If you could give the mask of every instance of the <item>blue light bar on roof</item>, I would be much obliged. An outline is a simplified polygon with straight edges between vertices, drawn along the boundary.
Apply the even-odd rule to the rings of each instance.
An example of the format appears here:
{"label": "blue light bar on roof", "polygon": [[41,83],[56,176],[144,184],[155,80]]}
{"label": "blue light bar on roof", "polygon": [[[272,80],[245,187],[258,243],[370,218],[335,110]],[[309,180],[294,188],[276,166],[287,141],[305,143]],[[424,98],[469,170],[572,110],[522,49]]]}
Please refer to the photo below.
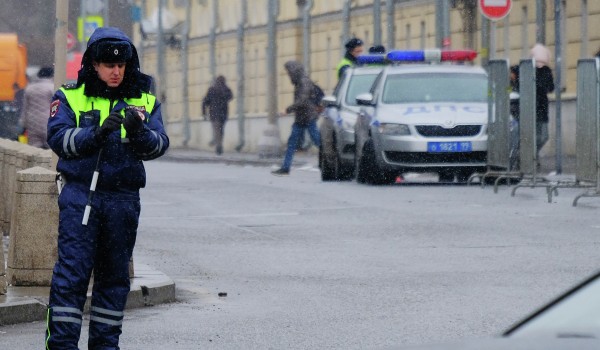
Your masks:
{"label": "blue light bar on roof", "polygon": [[396,62],[428,62],[451,61],[472,61],[477,55],[476,51],[470,50],[451,50],[429,49],[427,50],[397,50],[391,51],[385,56],[389,61]]}
{"label": "blue light bar on roof", "polygon": [[441,57],[441,50],[431,49],[433,50],[397,50],[391,51],[387,54],[387,58],[391,61],[410,61],[415,62],[436,61],[440,61]]}
{"label": "blue light bar on roof", "polygon": [[383,64],[387,63],[386,56],[383,54],[369,54],[365,55],[361,55],[357,57],[357,64],[361,65],[368,64]]}

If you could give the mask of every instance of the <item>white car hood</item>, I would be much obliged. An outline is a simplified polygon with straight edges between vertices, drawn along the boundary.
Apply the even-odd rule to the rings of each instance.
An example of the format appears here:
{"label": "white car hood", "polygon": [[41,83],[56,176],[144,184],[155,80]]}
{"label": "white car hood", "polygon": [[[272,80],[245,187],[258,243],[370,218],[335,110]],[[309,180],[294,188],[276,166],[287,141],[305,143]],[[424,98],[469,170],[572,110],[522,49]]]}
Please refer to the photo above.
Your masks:
{"label": "white car hood", "polygon": [[447,128],[451,128],[457,125],[485,125],[488,121],[488,108],[487,103],[417,103],[415,104],[382,104],[378,106],[376,120],[380,123],[396,123],[418,125],[440,125]]}

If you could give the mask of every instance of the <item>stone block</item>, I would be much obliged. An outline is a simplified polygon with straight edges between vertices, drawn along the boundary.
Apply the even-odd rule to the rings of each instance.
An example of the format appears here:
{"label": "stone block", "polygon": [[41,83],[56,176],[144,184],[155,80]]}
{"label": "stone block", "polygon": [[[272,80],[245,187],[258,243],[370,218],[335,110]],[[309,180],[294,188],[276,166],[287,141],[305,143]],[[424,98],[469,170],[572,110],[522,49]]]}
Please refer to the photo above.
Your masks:
{"label": "stone block", "polygon": [[46,286],[50,284],[52,272],[57,256],[58,212],[57,198],[58,193],[55,181],[56,173],[45,168],[35,167],[18,172],[13,203],[13,210],[11,220],[11,233],[9,239],[9,245],[7,269],[7,277],[9,285],[22,286]]}
{"label": "stone block", "polygon": [[4,247],[3,246],[3,236],[0,232],[0,295],[2,295],[6,294],[7,290],[6,272],[5,267]]}
{"label": "stone block", "polygon": [[6,151],[8,158],[5,167],[2,181],[5,182],[4,191],[5,189],[5,204],[3,216],[3,229],[5,233],[10,233],[10,223],[12,207],[12,201],[14,190],[14,185],[16,170],[15,166],[17,157],[17,151],[12,144]]}
{"label": "stone block", "polygon": [[258,143],[258,153],[260,158],[273,158],[280,157],[282,153],[282,144],[279,135],[279,128],[275,125],[268,125],[264,130],[264,132]]}
{"label": "stone block", "polygon": [[5,295],[7,292],[7,285],[6,276],[0,276],[0,295]]}
{"label": "stone block", "polygon": [[[6,186],[7,184],[4,171],[5,166],[8,156],[5,156],[5,149],[4,145],[5,145],[4,139],[0,138],[0,236],[4,234],[4,223],[6,200],[6,190],[7,190]],[[8,232],[5,233],[8,234]]]}

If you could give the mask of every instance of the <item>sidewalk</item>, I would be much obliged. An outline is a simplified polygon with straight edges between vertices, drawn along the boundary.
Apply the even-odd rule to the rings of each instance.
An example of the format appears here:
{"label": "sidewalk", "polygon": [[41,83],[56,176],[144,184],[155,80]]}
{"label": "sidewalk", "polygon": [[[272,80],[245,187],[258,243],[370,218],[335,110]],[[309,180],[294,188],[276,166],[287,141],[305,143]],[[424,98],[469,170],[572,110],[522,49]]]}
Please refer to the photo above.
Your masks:
{"label": "sidewalk", "polygon": [[[218,163],[244,165],[251,165],[271,167],[280,167],[283,160],[283,156],[274,158],[261,158],[258,154],[254,153],[238,152],[232,151],[217,155],[211,151],[186,148],[170,148],[164,156],[159,159],[163,160],[210,163]],[[297,151],[294,155],[293,162],[293,166],[300,166],[310,164],[318,167],[318,156],[316,148],[312,147],[309,151]]]}
{"label": "sidewalk", "polygon": [[[278,167],[281,165],[283,158],[260,158],[256,153],[233,152],[226,152],[221,155],[217,155],[213,152],[209,151],[186,148],[172,148],[160,159],[164,160],[192,162],[234,164]],[[301,166],[310,164],[318,168],[318,155],[314,147],[307,152],[296,152],[293,161],[293,166]],[[563,155],[561,159],[562,175],[569,176],[574,176],[576,172],[576,160],[575,156]],[[548,156],[541,156],[540,163],[541,163],[540,174],[545,175],[556,173],[556,160],[554,155]]]}

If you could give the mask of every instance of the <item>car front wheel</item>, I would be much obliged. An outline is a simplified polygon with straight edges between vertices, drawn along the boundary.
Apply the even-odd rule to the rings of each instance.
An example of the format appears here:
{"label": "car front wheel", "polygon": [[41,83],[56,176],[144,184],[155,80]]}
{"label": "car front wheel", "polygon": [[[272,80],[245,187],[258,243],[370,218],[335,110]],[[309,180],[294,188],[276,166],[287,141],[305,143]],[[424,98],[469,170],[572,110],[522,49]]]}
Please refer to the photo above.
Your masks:
{"label": "car front wheel", "polygon": [[385,171],[378,166],[376,159],[374,146],[372,140],[368,140],[364,146],[360,156],[355,162],[357,166],[356,174],[357,182],[361,183],[376,184],[389,184],[394,183],[397,174]]}

